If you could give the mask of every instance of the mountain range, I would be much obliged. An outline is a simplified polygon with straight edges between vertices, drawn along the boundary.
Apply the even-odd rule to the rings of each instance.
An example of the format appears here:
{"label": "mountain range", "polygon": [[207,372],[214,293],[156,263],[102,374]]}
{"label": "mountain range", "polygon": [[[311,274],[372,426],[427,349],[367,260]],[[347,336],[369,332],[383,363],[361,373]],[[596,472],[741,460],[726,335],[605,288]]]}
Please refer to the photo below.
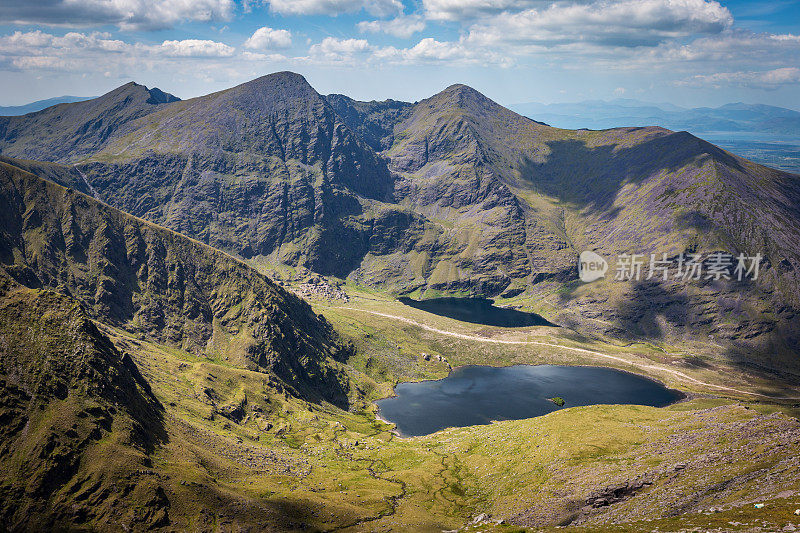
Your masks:
{"label": "mountain range", "polygon": [[[443,530],[467,521],[464,516],[491,501],[526,524],[554,526],[576,521],[642,519],[641,512],[612,504],[652,493],[681,495],[656,514],[671,519],[712,500],[732,487],[751,486],[796,469],[797,422],[753,412],[709,399],[692,399],[692,413],[600,406],[514,428],[495,443],[513,456],[554,451],[553,465],[578,469],[537,475],[537,479],[574,479],[569,502],[554,485],[540,501],[510,501],[520,488],[486,481],[483,464],[498,452],[471,454],[484,438],[448,432],[425,441],[395,439],[369,406],[399,381],[441,375],[454,363],[509,364],[530,340],[507,340],[489,327],[472,334],[447,332],[400,317],[412,332],[345,316],[348,308],[310,305],[282,286],[284,273],[306,272],[374,296],[368,313],[390,319],[384,308],[395,297],[480,296],[539,312],[565,346],[539,340],[530,344],[598,354],[581,346],[618,350],[604,357],[625,363],[633,345],[639,368],[663,370],[702,386],[724,368],[755,383],[793,388],[800,379],[800,176],[750,162],[692,135],[655,126],[588,130],[564,130],[510,111],[466,85],[454,85],[420,102],[356,101],[344,95],[320,95],[301,75],[281,71],[217,93],[186,100],[132,82],[92,100],[62,104],[22,116],[0,117],[0,416],[0,515],[9,529],[230,529],[319,530],[388,528],[394,519],[415,530]],[[758,278],[651,276],[614,280],[621,253],[670,259],[701,254],[708,269],[714,254],[761,256]],[[587,249],[609,260],[611,272],[592,284],[578,280],[578,256]],[[730,455],[728,482],[710,479],[712,454]],[[513,355],[468,346],[474,340],[512,346]],[[674,488],[687,463],[695,460],[699,477]],[[529,445],[539,435],[561,435],[540,450]],[[436,333],[458,339],[455,348],[424,336]],[[605,463],[586,474],[584,463],[602,455]],[[748,392],[769,399],[770,389]],[[719,384],[732,395],[749,393]]]}
{"label": "mountain range", "polygon": [[35,101],[27,104],[15,106],[0,106],[0,116],[17,116],[39,111],[49,107],[64,103],[71,103],[78,102],[95,98],[94,97],[61,96]]}
{"label": "mountain range", "polygon": [[[401,294],[467,294],[490,297],[532,296],[543,313],[586,334],[622,339],[639,338],[694,344],[703,351],[720,342],[737,357],[756,350],[777,362],[793,358],[796,336],[797,285],[800,260],[800,190],[797,176],[748,162],[689,134],[656,127],[621,128],[597,131],[557,129],[514,113],[466,86],[455,85],[422,102],[358,102],[341,95],[321,96],[297,73],[276,73],[209,96],[182,101],[158,90],[130,83],[95,100],[63,105],[25,116],[0,118],[0,149],[5,156],[51,162],[51,179],[74,186],[117,208],[226,251],[254,265],[289,265]],[[758,282],[651,280],[583,285],[577,282],[576,257],[585,248],[610,258],[622,253],[677,255],[684,251],[760,254],[766,258]],[[741,318],[733,325],[725,318],[732,312]]]}

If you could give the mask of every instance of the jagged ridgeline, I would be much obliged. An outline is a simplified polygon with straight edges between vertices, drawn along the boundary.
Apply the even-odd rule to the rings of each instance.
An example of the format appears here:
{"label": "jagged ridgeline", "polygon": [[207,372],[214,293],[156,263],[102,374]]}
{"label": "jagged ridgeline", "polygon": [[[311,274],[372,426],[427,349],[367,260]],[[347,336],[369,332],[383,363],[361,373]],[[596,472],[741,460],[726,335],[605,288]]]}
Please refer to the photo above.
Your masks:
{"label": "jagged ridgeline", "polygon": [[0,262],[3,275],[26,288],[56,290],[77,300],[91,318],[162,343],[252,369],[273,372],[299,395],[312,401],[325,400],[340,406],[348,406],[348,379],[337,370],[336,360],[345,358],[349,352],[330,325],[307,304],[246,265],[221,252],[173,232],[148,223],[100,203],[87,196],[45,180],[5,162],[0,162],[0,203],[5,207],[0,214]]}
{"label": "jagged ridgeline", "polygon": [[[768,366],[796,364],[800,274],[800,183],[798,176],[749,162],[690,135],[654,127],[601,130],[562,130],[515,114],[465,85],[455,85],[421,102],[359,102],[342,95],[321,96],[299,75],[282,71],[223,91],[183,102],[130,83],[96,100],[58,106],[22,117],[0,118],[0,150],[5,156],[45,160],[70,165],[61,182],[91,194],[113,206],[258,264],[298,265],[400,294],[435,292],[496,297],[528,296],[551,321],[591,335],[628,340],[643,338],[737,358],[757,353],[773,359]],[[758,283],[687,283],[677,280],[579,285],[576,260],[582,250],[593,250],[612,261],[620,253],[677,255],[682,252],[762,254],[765,258]],[[61,179],[51,167],[49,179]]]}

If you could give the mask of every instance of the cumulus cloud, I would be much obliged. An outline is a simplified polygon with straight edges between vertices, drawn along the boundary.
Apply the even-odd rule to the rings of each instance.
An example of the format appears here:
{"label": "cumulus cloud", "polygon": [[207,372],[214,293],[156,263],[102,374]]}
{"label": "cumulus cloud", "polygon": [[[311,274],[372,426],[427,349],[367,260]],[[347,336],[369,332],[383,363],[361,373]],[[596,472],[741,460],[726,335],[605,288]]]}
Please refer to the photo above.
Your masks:
{"label": "cumulus cloud", "polygon": [[475,24],[470,30],[470,40],[481,45],[500,45],[504,44],[521,45],[530,44],[548,47],[574,43],[629,47],[655,46],[664,41],[700,34],[713,34],[722,32],[732,25],[733,19],[729,11],[717,2],[702,0],[623,0],[614,2],[601,2],[589,4],[554,4],[542,9],[530,9],[515,13],[504,12],[483,23]]}
{"label": "cumulus cloud", "polygon": [[227,20],[231,18],[235,7],[234,0],[43,0],[39,1],[23,0],[4,0],[0,5],[0,24],[39,24],[43,25],[85,27],[113,24],[124,30],[147,30],[168,28],[182,21],[202,21]]}
{"label": "cumulus cloud", "polygon": [[111,39],[108,33],[95,32],[88,34],[70,32],[62,36],[57,36],[37,30],[29,32],[17,31],[10,35],[0,37],[0,57],[3,57],[2,65],[7,70],[59,70],[84,69],[90,66],[83,59],[89,57],[93,58],[106,57],[110,62],[133,50],[132,46],[119,40]]}
{"label": "cumulus cloud", "polygon": [[245,48],[257,50],[284,49],[290,47],[292,42],[292,36],[289,31],[282,29],[275,29],[268,27],[261,27],[254,32],[244,43]]}
{"label": "cumulus cloud", "polygon": [[424,38],[413,47],[405,48],[385,47],[374,51],[373,57],[380,61],[404,64],[431,63],[464,64],[495,64],[506,67],[511,65],[513,61],[505,55],[486,50],[477,49],[467,45],[464,41],[452,42],[444,42],[431,38]]}
{"label": "cumulus cloud", "polygon": [[422,17],[418,15],[399,16],[389,20],[362,21],[357,24],[358,29],[362,32],[377,33],[384,33],[402,38],[409,38],[414,34],[422,31],[426,28],[426,24]]}
{"label": "cumulus cloud", "polygon": [[766,71],[736,72],[724,72],[705,75],[697,75],[678,82],[677,85],[688,86],[709,86],[718,88],[724,86],[734,85],[748,88],[777,89],[784,86],[800,84],[800,68],[792,67],[786,67]]}
{"label": "cumulus cloud", "polygon": [[59,36],[37,30],[29,32],[17,31],[10,35],[0,37],[0,68],[7,70],[57,70],[75,72],[96,72],[99,64],[105,72],[139,69],[143,66],[153,66],[165,61],[205,61],[233,57],[235,48],[220,42],[208,40],[167,40],[158,45],[147,45],[139,43],[129,43],[111,38],[108,33],[98,32],[86,33],[72,32]]}
{"label": "cumulus cloud", "polygon": [[756,33],[746,30],[730,30],[714,36],[700,38],[686,44],[666,43],[655,50],[653,55],[656,59],[677,62],[725,62],[734,61],[739,62],[748,61],[761,63],[775,61],[782,64],[788,61],[796,62],[800,52],[800,35],[786,34]]}
{"label": "cumulus cloud", "polygon": [[533,8],[550,6],[553,0],[423,0],[423,5],[428,18],[436,20],[467,20],[494,15],[504,12],[517,12]]}
{"label": "cumulus cloud", "polygon": [[339,62],[351,60],[357,55],[372,51],[372,47],[365,39],[340,39],[332,37],[327,37],[319,43],[312,45],[309,49],[309,54],[312,59]]}
{"label": "cumulus cloud", "polygon": [[164,41],[161,45],[161,50],[165,55],[173,57],[228,57],[232,56],[235,50],[233,47],[219,42],[208,40],[186,39],[188,40],[172,40]]}
{"label": "cumulus cloud", "polygon": [[398,0],[269,0],[270,9],[274,12],[284,15],[327,15],[334,16],[340,14],[357,12],[363,10],[377,16],[387,16],[401,13],[404,5]]}

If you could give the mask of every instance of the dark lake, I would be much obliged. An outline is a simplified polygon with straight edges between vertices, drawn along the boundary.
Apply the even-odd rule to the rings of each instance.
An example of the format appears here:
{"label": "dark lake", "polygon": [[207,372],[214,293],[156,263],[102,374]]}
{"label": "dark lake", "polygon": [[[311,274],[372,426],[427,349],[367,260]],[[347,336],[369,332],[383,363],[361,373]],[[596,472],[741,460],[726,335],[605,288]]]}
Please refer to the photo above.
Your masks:
{"label": "dark lake", "polygon": [[[493,421],[522,419],[540,416],[561,408],[600,404],[630,404],[662,407],[681,399],[683,395],[645,377],[608,368],[594,367],[539,365],[517,365],[508,367],[468,366],[455,369],[448,377],[441,380],[399,384],[395,389],[396,396],[377,401],[381,417],[397,425],[397,430],[404,436],[426,435],[445,428],[487,424]],[[548,399],[558,397],[565,399],[565,407],[558,407]]]}
{"label": "dark lake", "polygon": [[403,304],[438,315],[466,322],[492,326],[507,327],[542,326],[555,326],[538,314],[494,306],[492,299],[476,298],[457,298],[451,297],[416,300],[406,297],[402,297],[398,299]]}

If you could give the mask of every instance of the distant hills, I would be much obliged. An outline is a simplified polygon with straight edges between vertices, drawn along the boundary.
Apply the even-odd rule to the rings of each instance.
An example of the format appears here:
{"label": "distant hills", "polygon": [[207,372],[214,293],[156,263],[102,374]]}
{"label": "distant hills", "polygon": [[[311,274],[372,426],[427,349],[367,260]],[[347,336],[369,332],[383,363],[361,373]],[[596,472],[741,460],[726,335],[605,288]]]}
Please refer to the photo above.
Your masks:
{"label": "distant hills", "polygon": [[[588,131],[554,128],[511,111],[469,87],[456,84],[421,102],[359,102],[342,95],[322,96],[299,74],[281,71],[208,96],[181,101],[158,90],[130,83],[94,100],[53,107],[24,117],[0,117],[0,152],[7,157],[58,163],[34,172],[89,193],[108,204],[259,265],[299,267],[400,294],[424,295],[449,294],[534,298],[550,322],[568,324],[587,335],[657,339],[667,342],[722,345],[733,353],[769,353],[771,367],[796,353],[800,254],[800,177],[746,161],[690,134],[651,126]],[[696,252],[761,253],[766,259],[757,284],[693,282],[678,279],[578,284],[576,268],[577,255],[588,248],[604,255]],[[733,310],[743,316],[732,325],[728,317]],[[29,169],[31,164],[19,160],[14,166]]]}
{"label": "distant hills", "polygon": [[0,116],[18,116],[42,110],[48,107],[64,103],[73,103],[92,99],[97,97],[60,96],[52,98],[41,100],[18,106],[0,106]]}
{"label": "distant hills", "polygon": [[729,132],[753,132],[800,136],[800,112],[791,109],[759,104],[733,103],[714,108],[704,107],[688,109],[664,103],[648,103],[633,99],[617,99],[609,101],[594,100],[572,103],[543,104],[539,103],[523,103],[510,106],[514,111],[557,127],[571,129],[585,128],[594,129],[603,129],[626,126],[659,126],[678,131],[683,130],[695,133],[724,131]]}

